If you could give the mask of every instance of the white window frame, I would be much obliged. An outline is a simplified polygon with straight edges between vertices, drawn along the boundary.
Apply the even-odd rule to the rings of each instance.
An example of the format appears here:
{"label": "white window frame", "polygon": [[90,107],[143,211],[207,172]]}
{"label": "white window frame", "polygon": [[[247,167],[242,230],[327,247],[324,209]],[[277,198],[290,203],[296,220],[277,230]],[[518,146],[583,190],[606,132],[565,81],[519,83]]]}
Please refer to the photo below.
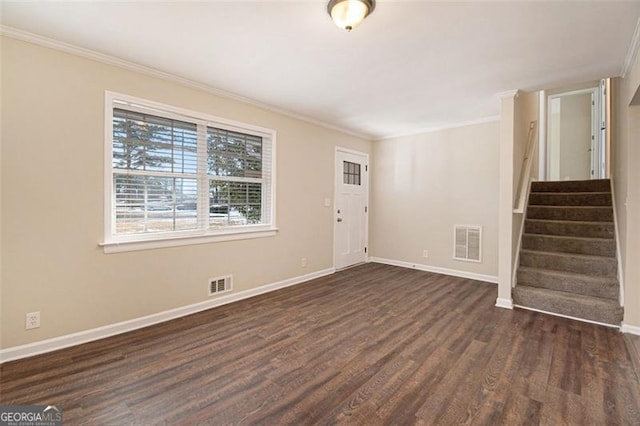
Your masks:
{"label": "white window frame", "polygon": [[[105,253],[132,251],[178,246],[267,237],[273,236],[277,234],[276,219],[276,134],[274,130],[238,122],[115,92],[105,91],[104,175],[104,241],[98,244],[103,247]],[[268,209],[266,216],[271,218],[268,223],[251,225],[231,226],[218,229],[212,229],[202,223],[197,230],[179,231],[170,231],[159,233],[115,235],[115,197],[113,185],[113,170],[112,166],[113,146],[113,107],[146,113],[197,124],[201,128],[211,127],[259,136],[269,141],[271,148],[271,162],[270,191],[263,193],[263,207]],[[201,181],[198,194],[199,210],[208,203],[207,191],[203,190]],[[206,137],[198,136],[199,143],[206,143]],[[270,199],[269,205],[265,206],[266,198]]]}

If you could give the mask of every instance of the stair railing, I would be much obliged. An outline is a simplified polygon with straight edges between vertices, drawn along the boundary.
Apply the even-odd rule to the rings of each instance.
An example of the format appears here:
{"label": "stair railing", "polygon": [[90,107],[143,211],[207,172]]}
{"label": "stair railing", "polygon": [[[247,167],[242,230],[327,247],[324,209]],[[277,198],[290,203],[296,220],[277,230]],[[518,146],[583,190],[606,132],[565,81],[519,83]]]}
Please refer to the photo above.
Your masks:
{"label": "stair railing", "polygon": [[526,150],[525,151],[525,155],[520,173],[515,201],[514,210],[515,213],[524,213],[525,204],[530,178],[533,159],[533,154],[535,146],[535,137],[537,125],[537,121],[531,121],[529,127]]}

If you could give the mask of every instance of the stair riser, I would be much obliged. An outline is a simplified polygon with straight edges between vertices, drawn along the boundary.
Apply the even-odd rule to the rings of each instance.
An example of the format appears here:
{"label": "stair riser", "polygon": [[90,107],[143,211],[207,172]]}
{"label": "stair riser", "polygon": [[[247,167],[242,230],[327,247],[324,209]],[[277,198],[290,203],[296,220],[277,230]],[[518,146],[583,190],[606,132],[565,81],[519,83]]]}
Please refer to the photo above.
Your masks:
{"label": "stair riser", "polygon": [[588,180],[586,181],[564,181],[542,182],[532,182],[531,192],[610,192],[611,188],[609,180]]}
{"label": "stair riser", "polygon": [[619,285],[617,278],[617,265],[611,189],[610,180],[590,180],[584,181],[532,182],[524,229],[516,286],[513,292],[514,304],[567,316],[614,325],[621,324],[623,309],[618,305]]}
{"label": "stair riser", "polygon": [[549,193],[531,193],[529,199],[529,205],[535,205],[570,206],[612,206],[612,198],[610,193],[579,194]]}
{"label": "stair riser", "polygon": [[598,224],[587,224],[567,222],[535,222],[526,220],[525,223],[525,233],[565,236],[578,236],[592,238],[614,238],[614,223],[605,222]]}
{"label": "stair riser", "polygon": [[588,208],[568,207],[551,207],[529,206],[527,210],[527,218],[531,219],[552,220],[575,221],[613,222],[613,209],[610,207],[592,207]]}
{"label": "stair riser", "polygon": [[597,282],[587,279],[581,279],[578,277],[561,277],[551,274],[546,274],[542,271],[525,271],[519,270],[517,276],[517,281],[518,285],[525,285],[533,287],[542,288],[573,293],[588,296],[618,300],[618,292],[619,286],[617,282],[605,278]]}
{"label": "stair riser", "polygon": [[556,256],[549,254],[525,252],[521,252],[520,257],[520,265],[524,266],[537,268],[571,272],[594,276],[605,277],[617,277],[617,263],[615,258],[599,258],[583,259],[578,257]]}
{"label": "stair riser", "polygon": [[523,235],[522,247],[527,250],[531,250],[553,252],[572,253],[610,257],[615,257],[616,252],[615,241],[611,239],[609,240],[586,240],[567,237],[551,237],[540,235]]}
{"label": "stair riser", "polygon": [[558,314],[575,317],[607,324],[616,325],[620,325],[622,318],[622,308],[618,307],[609,307],[605,308],[599,307],[594,308],[587,305],[571,301],[557,299],[552,296],[545,296],[537,294],[532,294],[528,292],[521,287],[514,288],[514,302],[515,304]]}

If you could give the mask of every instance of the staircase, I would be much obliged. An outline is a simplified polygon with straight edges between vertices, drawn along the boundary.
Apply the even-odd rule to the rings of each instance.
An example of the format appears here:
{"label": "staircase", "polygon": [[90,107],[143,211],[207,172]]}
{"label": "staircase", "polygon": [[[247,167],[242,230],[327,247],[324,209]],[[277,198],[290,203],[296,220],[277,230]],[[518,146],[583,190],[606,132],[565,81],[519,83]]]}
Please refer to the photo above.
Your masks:
{"label": "staircase", "polygon": [[519,266],[517,272],[517,283],[513,295],[514,303],[519,306],[612,325],[619,326],[622,320],[623,309],[619,304],[619,288],[611,188],[609,179],[580,181],[533,182],[526,212]]}

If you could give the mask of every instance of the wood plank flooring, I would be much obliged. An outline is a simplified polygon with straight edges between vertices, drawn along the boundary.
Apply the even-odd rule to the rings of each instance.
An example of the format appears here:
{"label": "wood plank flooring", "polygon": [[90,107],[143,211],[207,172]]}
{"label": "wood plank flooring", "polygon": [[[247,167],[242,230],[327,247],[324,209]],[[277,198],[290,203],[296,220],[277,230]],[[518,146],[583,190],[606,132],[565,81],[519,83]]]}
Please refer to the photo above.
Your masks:
{"label": "wood plank flooring", "polygon": [[378,264],[367,264],[303,284],[129,333],[48,354],[4,364],[1,368],[1,404],[51,404],[63,407],[65,424],[226,424],[295,425],[318,424],[528,424],[623,425],[640,424],[640,385],[621,334],[616,330],[522,310],[510,311],[494,307],[497,291],[496,285]]}
{"label": "wood plank flooring", "polygon": [[625,342],[631,358],[637,378],[640,380],[640,336],[633,335],[629,334],[624,335]]}

